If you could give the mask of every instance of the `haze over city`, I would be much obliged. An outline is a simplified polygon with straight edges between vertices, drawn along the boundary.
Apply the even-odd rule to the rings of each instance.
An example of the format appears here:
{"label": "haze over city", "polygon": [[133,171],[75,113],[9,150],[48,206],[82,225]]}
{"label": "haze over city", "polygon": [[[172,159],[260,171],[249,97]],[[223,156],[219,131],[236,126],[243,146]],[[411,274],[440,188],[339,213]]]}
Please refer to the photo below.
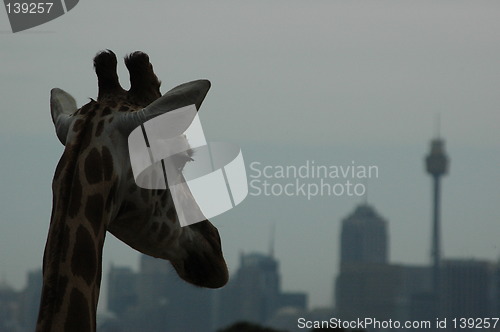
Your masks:
{"label": "haze over city", "polygon": [[[97,85],[91,58],[101,49],[112,49],[120,58],[138,49],[148,53],[164,92],[179,84],[199,78],[211,79],[212,87],[199,113],[208,140],[234,142],[241,146],[249,175],[254,174],[248,166],[253,162],[271,166],[298,166],[313,162],[317,165],[336,166],[360,165],[377,167],[379,176],[355,181],[365,185],[369,196],[317,195],[309,199],[300,195],[249,195],[241,205],[212,220],[219,229],[230,272],[237,268],[239,252],[269,252],[271,229],[275,226],[274,253],[280,263],[284,289],[308,292],[311,307],[331,305],[333,277],[338,273],[340,221],[366,199],[389,224],[391,262],[430,264],[431,182],[423,166],[431,139],[437,135],[436,118],[440,114],[440,134],[451,162],[449,174],[443,178],[442,220],[444,257],[499,260],[500,171],[500,93],[500,23],[498,19],[500,3],[488,1],[413,1],[339,2],[264,1],[203,3],[194,1],[167,3],[156,1],[82,1],[71,12],[44,25],[22,33],[10,34],[6,13],[0,10],[0,88],[4,108],[0,125],[0,179],[0,278],[18,289],[24,287],[26,271],[40,268],[51,211],[51,179],[63,147],[55,136],[49,110],[49,90],[57,86],[74,95],[79,107],[96,97]],[[103,272],[107,272],[110,263],[137,267],[139,254],[108,234],[104,251]],[[119,62],[118,69],[122,85],[127,88],[128,76],[124,64]],[[274,183],[287,183],[296,179],[272,179]]]}

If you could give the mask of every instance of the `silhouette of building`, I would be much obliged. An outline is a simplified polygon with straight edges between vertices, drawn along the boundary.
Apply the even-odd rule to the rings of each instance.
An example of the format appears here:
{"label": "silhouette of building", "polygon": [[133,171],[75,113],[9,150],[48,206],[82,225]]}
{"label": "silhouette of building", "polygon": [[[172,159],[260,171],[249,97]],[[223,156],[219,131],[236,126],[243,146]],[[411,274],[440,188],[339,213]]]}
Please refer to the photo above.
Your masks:
{"label": "silhouette of building", "polygon": [[111,265],[108,275],[108,293],[107,302],[108,310],[119,316],[123,315],[133,308],[137,305],[137,296],[138,298],[137,283],[138,275],[129,267],[116,267]]}
{"label": "silhouette of building", "polygon": [[360,317],[373,317],[382,320],[393,318],[396,311],[398,293],[401,288],[402,280],[402,268],[398,266],[393,266],[385,264],[361,263],[345,266],[337,279],[336,300],[336,314],[341,318],[345,320],[354,320]]}
{"label": "silhouette of building", "polygon": [[43,278],[41,269],[37,269],[27,273],[27,283],[26,287],[22,293],[22,322],[23,328],[27,331],[34,331],[36,326],[36,322],[38,317],[39,306],[41,293],[42,289],[42,278]]}
{"label": "silhouette of building", "polygon": [[388,239],[387,222],[381,217],[377,213],[374,208],[366,204],[362,204],[355,208],[354,212],[347,217],[342,221],[341,240],[341,246],[340,250],[341,254],[341,269],[350,264],[367,263],[385,264],[388,260]]}
{"label": "silhouette of building", "polygon": [[[369,292],[378,288],[381,292],[388,279],[394,282],[400,279],[396,269],[387,268],[388,256],[388,244],[387,221],[380,217],[373,207],[365,203],[357,206],[353,212],[342,220],[342,224],[340,244],[340,274],[335,282],[333,302],[337,304],[336,309],[341,317],[349,317],[363,313],[369,313],[373,310],[378,310],[384,306],[377,302],[381,299],[374,293]],[[386,299],[391,293],[390,289],[385,289]]]}
{"label": "silhouette of building", "polygon": [[279,310],[287,307],[305,310],[307,298],[305,293],[287,293],[281,291],[278,262],[272,257],[254,253],[240,256],[241,265],[236,274],[225,288],[218,290],[207,289],[193,286],[180,279],[175,271],[167,261],[142,255],[140,259],[140,270],[137,274],[129,268],[111,266],[108,279],[108,308],[111,314],[105,317],[101,315],[100,331],[128,331],[155,332],[159,331],[180,332],[202,332],[213,331],[239,321],[247,321],[262,324],[273,317]]}
{"label": "silhouette of building", "polygon": [[442,265],[441,272],[439,311],[439,316],[450,320],[454,318],[470,317],[474,318],[495,317],[499,313],[493,311],[494,305],[494,274],[495,270],[493,265],[487,261],[467,260],[460,260],[445,260]]}
{"label": "silhouette of building", "polygon": [[218,329],[238,321],[248,321],[260,324],[264,324],[273,319],[280,309],[287,307],[301,310],[305,310],[307,306],[307,297],[305,293],[287,293],[281,291],[281,283],[279,271],[279,264],[272,256],[256,253],[241,254],[240,259],[240,266],[238,270],[227,286],[216,293],[215,301],[216,307],[214,329]]}
{"label": "silhouette of building", "polygon": [[15,332],[34,331],[36,326],[42,283],[42,270],[35,270],[27,273],[27,284],[24,290],[18,291],[9,286],[5,281],[0,281],[0,332]]}
{"label": "silhouette of building", "polygon": [[0,285],[0,331],[4,332],[17,332],[22,331],[21,320],[21,293],[16,291],[5,282],[1,280]]}
{"label": "silhouette of building", "polygon": [[130,268],[116,267],[112,266],[109,273],[108,309],[117,316],[116,320],[110,318],[105,321],[106,326],[103,330],[117,331],[122,330],[127,331],[158,332],[162,331],[179,332],[187,331],[194,332],[207,332],[212,324],[212,290],[193,286],[180,279],[175,271],[167,261],[144,255],[140,257],[140,272],[134,273]]}
{"label": "silhouette of building", "polygon": [[414,315],[425,315],[427,306],[419,306],[417,294],[428,292],[431,286],[430,269],[427,267],[389,264],[389,258],[387,221],[378,214],[373,207],[364,203],[357,206],[352,214],[343,219],[342,224],[340,247],[340,272],[335,281],[334,294],[335,316],[342,319],[351,320],[359,318],[370,317],[382,320],[395,319],[403,321],[408,320]]}
{"label": "silhouette of building", "polygon": [[493,275],[493,292],[494,290],[493,299],[493,312],[496,313],[500,312],[500,262],[499,260],[496,264]]}
{"label": "silhouette of building", "polygon": [[374,209],[364,204],[359,205],[354,212],[342,221],[340,263],[340,272],[335,283],[335,315],[342,319],[352,319],[370,317],[382,320],[394,319],[401,321],[427,321],[435,323],[437,318],[448,320],[447,329],[453,331],[452,318],[475,318],[496,317],[500,309],[500,263],[495,264],[485,261],[456,259],[443,261],[440,244],[440,179],[448,170],[448,158],[445,154],[443,140],[436,139],[431,142],[431,152],[426,158],[426,169],[433,179],[432,238],[431,244],[432,262],[429,266],[415,266],[390,264],[387,240],[386,222],[378,216]]}

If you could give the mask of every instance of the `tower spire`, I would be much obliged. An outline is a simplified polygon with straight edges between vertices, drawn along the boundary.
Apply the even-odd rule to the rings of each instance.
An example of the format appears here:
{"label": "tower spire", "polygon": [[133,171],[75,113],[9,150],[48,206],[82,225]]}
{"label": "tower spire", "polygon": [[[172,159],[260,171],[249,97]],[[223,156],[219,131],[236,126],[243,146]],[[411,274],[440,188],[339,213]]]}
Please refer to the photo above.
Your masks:
{"label": "tower spire", "polygon": [[364,205],[368,205],[368,179],[366,178],[365,177],[364,182],[365,192],[363,196],[363,203]]}
{"label": "tower spire", "polygon": [[272,258],[274,258],[275,236],[275,227],[276,225],[274,220],[271,225],[270,239],[269,242],[269,256]]}
{"label": "tower spire", "polygon": [[438,137],[431,141],[431,150],[425,160],[427,173],[432,176],[433,184],[433,203],[432,226],[432,235],[431,250],[433,278],[433,287],[435,295],[439,289],[439,279],[441,260],[441,251],[440,234],[441,230],[440,219],[440,178],[448,172],[448,158],[445,152],[444,145],[444,141],[439,136],[439,128],[438,130]]}
{"label": "tower spire", "polygon": [[440,133],[441,129],[441,115],[438,111],[438,113],[436,113],[435,128],[436,132],[435,135],[436,139],[440,139],[441,137]]}

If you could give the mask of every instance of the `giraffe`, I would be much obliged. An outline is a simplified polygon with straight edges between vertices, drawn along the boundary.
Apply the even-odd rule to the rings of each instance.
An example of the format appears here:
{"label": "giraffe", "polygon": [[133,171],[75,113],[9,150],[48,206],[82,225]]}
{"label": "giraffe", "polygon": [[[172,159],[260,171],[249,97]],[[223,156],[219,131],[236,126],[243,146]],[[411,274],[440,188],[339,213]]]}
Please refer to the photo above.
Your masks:
{"label": "giraffe", "polygon": [[[140,188],[135,184],[131,168],[127,146],[127,137],[132,130],[142,123],[168,111],[194,104],[199,108],[210,87],[210,82],[206,80],[193,81],[176,87],[162,96],[159,91],[160,83],[153,70],[147,54],[135,51],[124,59],[130,75],[130,90],[124,90],[118,81],[116,55],[108,49],[97,54],[94,59],[94,66],[98,81],[98,97],[78,109],[72,96],[60,89],[52,89],[51,94],[51,113],[58,139],[66,146],[56,168],[52,184],[53,196],[53,206],[43,261],[43,285],[36,331],[96,331],[96,314],[102,270],[102,251],[107,231],[133,248],[147,255],[169,260],[180,277],[188,282],[201,287],[217,288],[222,286],[228,281],[228,271],[222,252],[221,242],[217,229],[207,220],[181,228],[169,190],[149,190]],[[190,159],[189,150],[183,163]]]}

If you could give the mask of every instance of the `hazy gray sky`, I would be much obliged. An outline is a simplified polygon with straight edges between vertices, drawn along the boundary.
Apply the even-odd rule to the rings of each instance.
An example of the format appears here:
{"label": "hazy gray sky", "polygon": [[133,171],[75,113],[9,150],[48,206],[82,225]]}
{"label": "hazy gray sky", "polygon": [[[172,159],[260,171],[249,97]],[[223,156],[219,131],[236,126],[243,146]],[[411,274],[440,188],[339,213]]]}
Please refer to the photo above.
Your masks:
{"label": "hazy gray sky", "polygon": [[[247,165],[256,160],[269,165],[302,165],[307,159],[323,165],[378,165],[380,177],[369,181],[369,202],[389,221],[391,261],[424,264],[429,261],[430,231],[430,180],[424,172],[423,159],[436,132],[434,124],[437,112],[441,118],[441,130],[451,162],[450,174],[443,181],[443,248],[445,256],[496,260],[500,254],[500,169],[500,19],[500,3],[496,1],[260,1],[207,3],[199,1],[109,1],[81,0],[73,10],[56,20],[23,33],[11,34],[5,11],[0,10],[0,87],[3,111],[0,126],[0,276],[19,289],[24,286],[26,270],[40,267],[51,210],[51,178],[62,149],[54,133],[49,111],[49,90],[57,86],[73,94],[80,106],[96,95],[97,84],[91,61],[97,51],[108,48],[121,57],[138,49],[148,53],[165,91],[178,84],[198,78],[209,78],[213,85],[200,113],[207,138],[241,144]],[[237,269],[239,251],[268,251],[270,223],[276,222],[276,256],[280,260],[284,289],[308,291],[312,306],[330,305],[333,277],[337,273],[340,221],[363,199],[350,197],[249,197],[238,207],[212,220],[219,228],[231,271]],[[137,266],[138,254],[108,235],[105,251],[104,274],[111,262]],[[122,84],[128,87],[128,76],[123,64],[118,64]]]}

